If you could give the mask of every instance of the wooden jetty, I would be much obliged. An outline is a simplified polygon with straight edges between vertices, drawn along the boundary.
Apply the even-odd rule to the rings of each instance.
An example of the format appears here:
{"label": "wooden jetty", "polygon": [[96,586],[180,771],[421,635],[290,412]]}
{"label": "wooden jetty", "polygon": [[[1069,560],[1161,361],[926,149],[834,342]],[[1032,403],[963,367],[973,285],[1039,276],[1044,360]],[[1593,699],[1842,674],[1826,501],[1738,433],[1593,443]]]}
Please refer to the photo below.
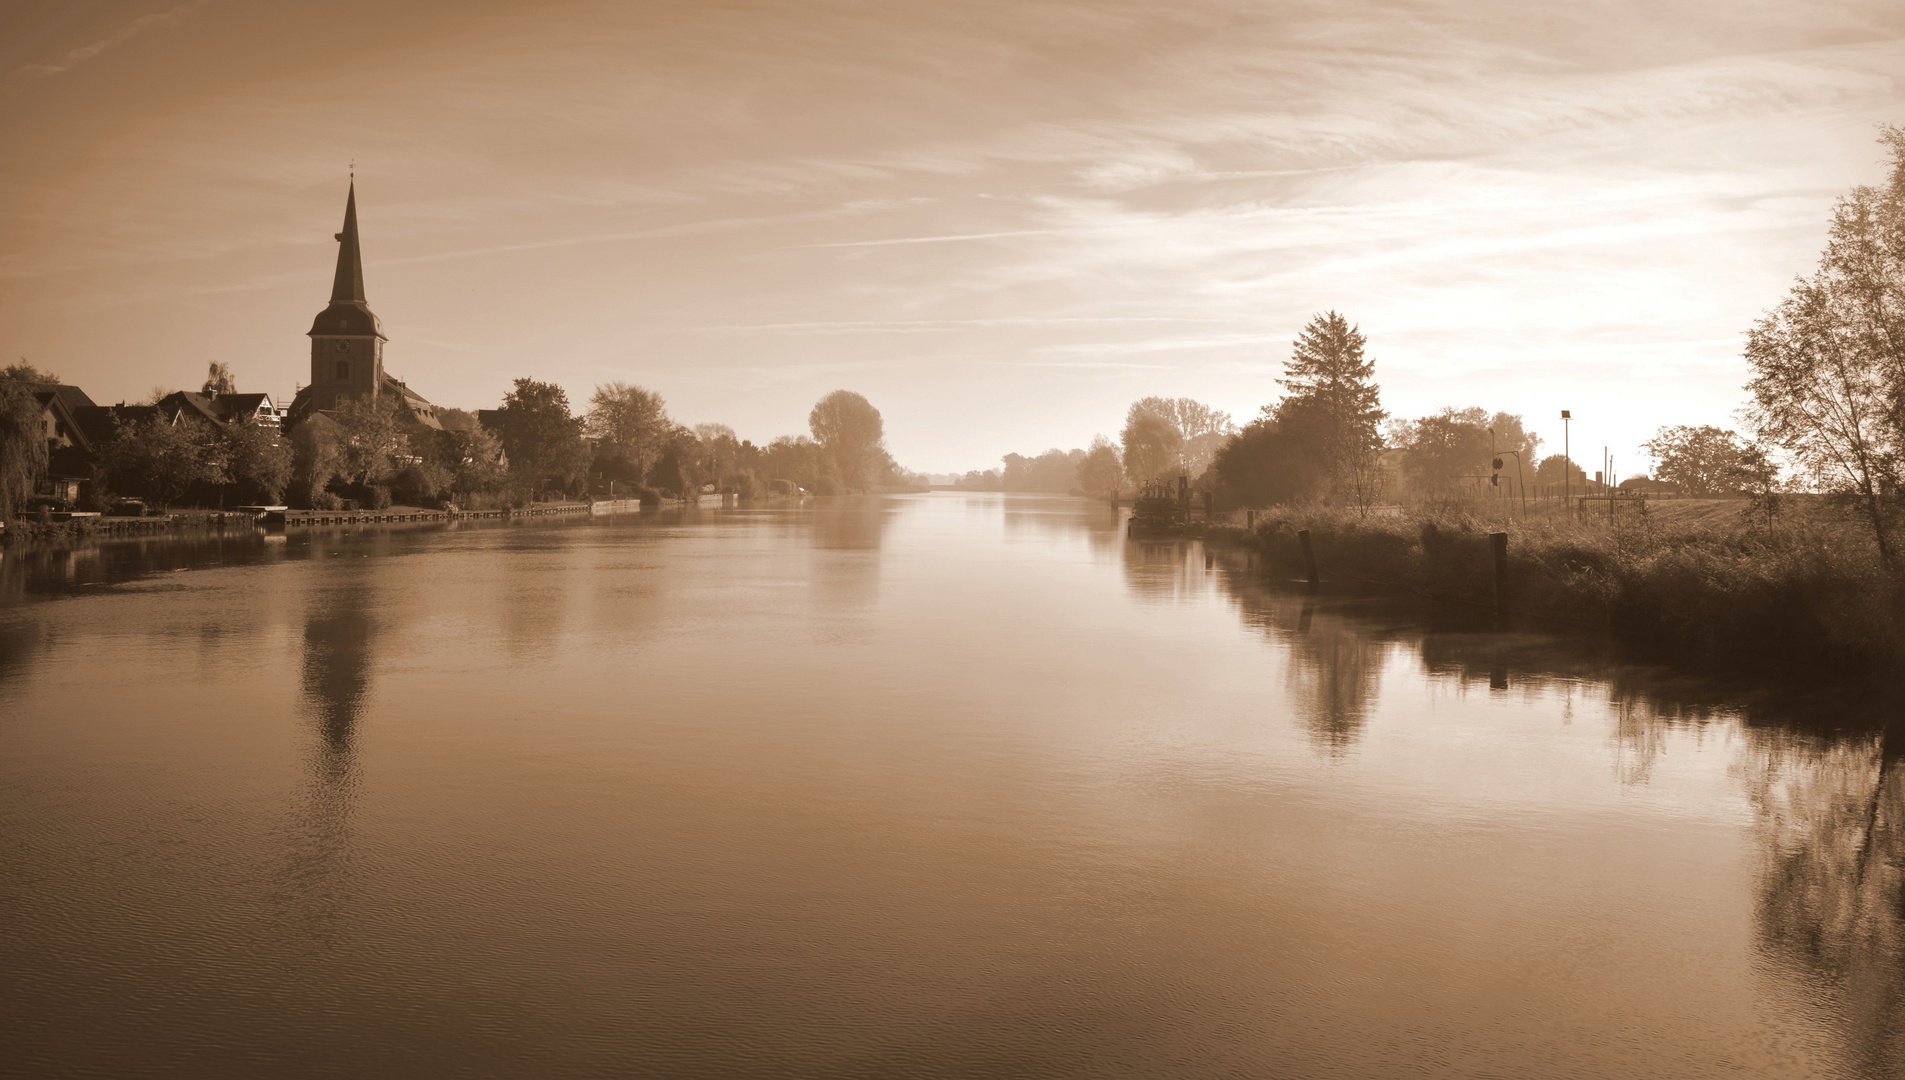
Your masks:
{"label": "wooden jetty", "polygon": [[529,506],[519,509],[467,510],[448,511],[405,507],[370,511],[363,510],[345,511],[273,509],[261,516],[264,524],[303,528],[318,528],[390,523],[491,519],[586,514],[594,513],[594,503],[561,503]]}

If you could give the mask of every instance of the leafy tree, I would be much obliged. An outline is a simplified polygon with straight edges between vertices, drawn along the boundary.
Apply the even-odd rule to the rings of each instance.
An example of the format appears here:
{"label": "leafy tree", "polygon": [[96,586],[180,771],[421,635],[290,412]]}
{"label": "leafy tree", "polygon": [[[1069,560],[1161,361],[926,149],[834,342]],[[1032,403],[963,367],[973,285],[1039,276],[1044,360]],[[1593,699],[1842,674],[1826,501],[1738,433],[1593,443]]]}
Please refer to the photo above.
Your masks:
{"label": "leafy tree", "polygon": [[953,485],[957,490],[976,491],[1003,491],[1003,479],[999,470],[970,470],[957,480]]}
{"label": "leafy tree", "polygon": [[1585,492],[1587,479],[1586,473],[1578,463],[1571,463],[1564,455],[1556,454],[1542,458],[1536,469],[1535,482],[1540,485],[1565,486],[1575,492]]}
{"label": "leafy tree", "polygon": [[18,362],[0,369],[0,381],[42,387],[61,385],[61,380],[56,374],[36,367],[23,358]]}
{"label": "leafy tree", "polygon": [[1354,500],[1364,512],[1380,494],[1379,454],[1382,446],[1377,428],[1386,414],[1380,404],[1380,389],[1374,379],[1374,361],[1366,355],[1367,340],[1360,330],[1333,310],[1315,316],[1302,330],[1285,368],[1286,401],[1300,399],[1309,415],[1301,426],[1311,431],[1318,442],[1311,450],[1329,484]]}
{"label": "leafy tree", "polygon": [[230,482],[228,449],[223,438],[206,424],[156,413],[140,421],[117,424],[115,437],[105,452],[114,478],[128,479],[162,507],[170,504],[195,484],[215,485]]}
{"label": "leafy tree", "polygon": [[241,490],[265,503],[276,503],[282,498],[292,475],[292,451],[276,427],[255,421],[230,423],[222,432],[225,439],[230,481],[240,486]]}
{"label": "leafy tree", "polygon": [[1430,494],[1445,494],[1459,485],[1462,478],[1490,472],[1490,439],[1486,424],[1487,415],[1479,408],[1461,410],[1447,408],[1434,415],[1410,424],[1404,470],[1419,491]]}
{"label": "leafy tree", "polygon": [[1816,486],[1849,498],[1868,522],[1884,566],[1896,566],[1893,519],[1900,482],[1905,479],[1905,282],[1905,129],[1885,126],[1881,138],[1891,150],[1891,171],[1886,188],[1856,187],[1834,205],[1828,244],[1814,275],[1797,280],[1784,300],[1749,329],[1745,356],[1752,369],[1748,420],[1761,437],[1784,449]]}
{"label": "leafy tree", "polygon": [[878,410],[859,394],[840,389],[822,398],[810,413],[809,424],[812,434],[843,488],[851,492],[868,490],[892,464],[883,444],[883,420]]}
{"label": "leafy tree", "polygon": [[375,398],[353,398],[342,401],[329,413],[338,430],[336,472],[345,482],[362,486],[384,485],[398,467],[397,456],[409,457],[406,433],[394,399],[388,395]]}
{"label": "leafy tree", "polygon": [[[1206,471],[1219,446],[1236,431],[1229,414],[1188,398],[1147,397],[1134,402],[1127,412],[1124,442],[1126,467],[1133,469],[1131,479],[1141,481],[1181,472],[1196,478]],[[1135,446],[1138,454],[1136,467],[1130,454]]]}
{"label": "leafy tree", "polygon": [[1054,448],[1035,458],[1027,458],[1016,453],[1004,455],[1003,489],[1009,491],[1067,493],[1077,487],[1078,464],[1086,456],[1083,450],[1075,450],[1070,453]]}
{"label": "leafy tree", "polygon": [[583,441],[583,420],[572,416],[565,391],[554,384],[519,377],[499,408],[500,437],[514,474],[532,482],[553,481],[567,489],[586,476],[590,462],[589,448]]}
{"label": "leafy tree", "polygon": [[1132,482],[1142,484],[1174,473],[1180,466],[1184,444],[1183,434],[1177,423],[1174,410],[1168,413],[1150,405],[1167,399],[1142,399],[1130,407],[1121,437],[1123,452],[1122,458],[1125,470]]}
{"label": "leafy tree", "polygon": [[1249,507],[1294,502],[1313,497],[1325,488],[1328,477],[1327,464],[1318,454],[1329,420],[1319,405],[1307,398],[1287,398],[1274,408],[1266,407],[1259,418],[1246,425],[1219,449],[1211,467],[1224,500]]}
{"label": "leafy tree", "polygon": [[289,496],[293,504],[302,508],[316,508],[324,498],[328,486],[339,472],[341,459],[341,428],[330,416],[319,413],[309,417],[297,425],[291,435],[292,455],[292,489]]}
{"label": "leafy tree", "polygon": [[505,454],[500,440],[480,424],[471,424],[462,430],[444,432],[439,441],[442,451],[438,461],[449,470],[451,478],[448,485],[451,490],[465,496],[497,490],[507,482],[507,470],[504,463]]}
{"label": "leafy tree", "polygon": [[43,409],[35,394],[40,387],[58,384],[58,378],[23,361],[0,370],[0,518],[11,517],[35,490],[47,467],[48,447],[44,429]]}
{"label": "leafy tree", "polygon": [[823,477],[837,490],[838,478],[831,477],[819,443],[805,436],[781,436],[772,441],[764,455],[768,480],[788,480],[809,491],[821,491]]}
{"label": "leafy tree", "polygon": [[1123,479],[1123,469],[1116,447],[1102,435],[1097,435],[1075,467],[1077,485],[1086,495],[1094,498],[1107,497],[1119,490]]}
{"label": "leafy tree", "polygon": [[213,361],[208,364],[208,374],[200,392],[208,395],[223,394],[231,394],[236,392],[235,381],[227,364]]}
{"label": "leafy tree", "polygon": [[1769,465],[1765,454],[1733,432],[1710,426],[1693,427],[1684,425],[1663,427],[1643,447],[1654,461],[1654,479],[1674,483],[1687,494],[1707,496],[1736,494],[1763,485],[1761,474]]}
{"label": "leafy tree", "polygon": [[667,416],[663,399],[660,395],[639,386],[622,382],[611,382],[597,386],[591,398],[591,408],[585,419],[587,433],[600,439],[607,458],[627,462],[626,479],[641,482],[668,445],[676,426]]}

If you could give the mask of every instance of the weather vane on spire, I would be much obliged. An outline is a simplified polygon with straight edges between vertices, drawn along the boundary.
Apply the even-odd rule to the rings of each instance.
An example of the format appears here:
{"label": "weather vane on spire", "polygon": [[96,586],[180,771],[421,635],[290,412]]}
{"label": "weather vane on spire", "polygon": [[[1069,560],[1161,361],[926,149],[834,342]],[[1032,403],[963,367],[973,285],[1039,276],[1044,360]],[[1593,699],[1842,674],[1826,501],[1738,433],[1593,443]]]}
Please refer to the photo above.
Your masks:
{"label": "weather vane on spire", "polygon": [[354,183],[354,156],[350,161],[350,178]]}

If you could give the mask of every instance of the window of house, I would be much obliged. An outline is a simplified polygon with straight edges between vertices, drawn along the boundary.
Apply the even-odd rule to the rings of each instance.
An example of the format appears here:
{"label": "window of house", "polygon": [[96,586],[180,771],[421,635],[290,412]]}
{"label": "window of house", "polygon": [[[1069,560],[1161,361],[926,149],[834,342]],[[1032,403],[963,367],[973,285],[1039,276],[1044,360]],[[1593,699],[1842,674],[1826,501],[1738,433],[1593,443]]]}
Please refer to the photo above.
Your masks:
{"label": "window of house", "polygon": [[348,380],[350,366],[348,360],[340,360],[336,362],[335,376],[338,380]]}

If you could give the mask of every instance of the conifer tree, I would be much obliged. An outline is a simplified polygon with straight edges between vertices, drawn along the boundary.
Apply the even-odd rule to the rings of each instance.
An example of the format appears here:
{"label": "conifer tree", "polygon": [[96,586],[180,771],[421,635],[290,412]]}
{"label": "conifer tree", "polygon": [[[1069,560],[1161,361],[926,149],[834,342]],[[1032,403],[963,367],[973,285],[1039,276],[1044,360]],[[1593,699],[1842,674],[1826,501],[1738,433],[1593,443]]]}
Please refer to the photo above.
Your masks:
{"label": "conifer tree", "polygon": [[1374,379],[1374,361],[1366,355],[1366,337],[1333,309],[1310,320],[1295,343],[1281,383],[1290,392],[1276,410],[1279,415],[1300,410],[1308,415],[1318,443],[1311,448],[1333,482],[1365,512],[1377,493],[1376,456],[1381,447],[1378,426],[1386,414],[1380,405],[1380,390]]}

